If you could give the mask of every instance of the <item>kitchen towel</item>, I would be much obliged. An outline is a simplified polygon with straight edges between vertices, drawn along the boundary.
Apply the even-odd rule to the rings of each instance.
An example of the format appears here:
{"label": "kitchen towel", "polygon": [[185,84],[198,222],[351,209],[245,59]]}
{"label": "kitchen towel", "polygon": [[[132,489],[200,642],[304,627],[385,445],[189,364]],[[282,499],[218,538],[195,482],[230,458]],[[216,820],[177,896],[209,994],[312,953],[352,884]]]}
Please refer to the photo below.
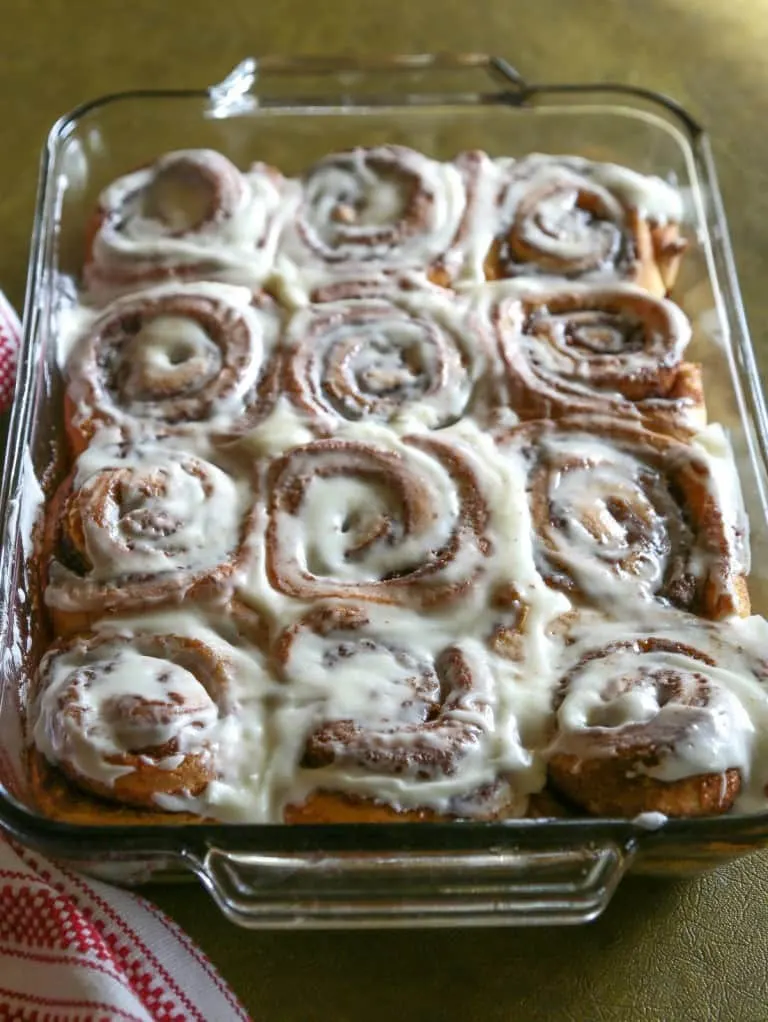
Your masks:
{"label": "kitchen towel", "polygon": [[247,1014],[202,952],[176,925],[146,899],[85,877],[8,841],[0,841],[0,1019],[30,1022],[226,1022],[249,1019]]}

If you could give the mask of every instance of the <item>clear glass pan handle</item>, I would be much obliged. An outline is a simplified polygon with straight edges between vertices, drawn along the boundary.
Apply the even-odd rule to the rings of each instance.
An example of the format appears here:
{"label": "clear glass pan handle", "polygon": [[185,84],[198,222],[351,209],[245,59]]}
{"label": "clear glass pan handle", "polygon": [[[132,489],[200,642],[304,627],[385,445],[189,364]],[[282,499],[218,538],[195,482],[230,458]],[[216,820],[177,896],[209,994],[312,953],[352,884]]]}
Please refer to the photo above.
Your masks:
{"label": "clear glass pan handle", "polygon": [[633,856],[633,846],[610,842],[590,847],[479,852],[301,853],[235,853],[212,847],[193,867],[224,913],[240,925],[253,928],[299,927],[327,928],[470,925],[549,925],[587,922],[602,914]]}
{"label": "clear glass pan handle", "polygon": [[419,54],[372,57],[326,57],[318,56],[288,57],[273,55],[245,58],[220,81],[207,89],[210,100],[209,117],[220,118],[242,115],[261,105],[278,105],[288,102],[309,107],[319,105],[364,106],[403,102],[412,105],[436,102],[440,97],[455,103],[475,103],[482,97],[510,98],[511,92],[523,93],[528,87],[519,72],[503,58],[480,53]]}

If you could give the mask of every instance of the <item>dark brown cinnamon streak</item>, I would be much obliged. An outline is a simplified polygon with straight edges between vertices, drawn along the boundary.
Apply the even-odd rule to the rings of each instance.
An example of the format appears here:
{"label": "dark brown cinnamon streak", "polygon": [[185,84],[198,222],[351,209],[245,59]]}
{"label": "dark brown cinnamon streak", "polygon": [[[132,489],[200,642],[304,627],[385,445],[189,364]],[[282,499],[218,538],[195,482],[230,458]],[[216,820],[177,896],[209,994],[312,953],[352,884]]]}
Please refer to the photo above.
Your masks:
{"label": "dark brown cinnamon streak", "polygon": [[103,458],[91,468],[76,468],[58,490],[48,517],[43,556],[50,576],[44,596],[59,635],[81,631],[104,613],[128,612],[205,599],[224,601],[231,595],[229,580],[242,555],[243,544],[252,527],[252,511],[248,501],[224,470],[202,459],[155,443],[135,448],[129,445],[100,449]]}
{"label": "dark brown cinnamon streak", "polygon": [[505,367],[509,404],[522,419],[557,418],[574,414],[604,414],[635,420],[657,432],[686,437],[706,422],[700,367],[682,360],[691,334],[690,325],[678,306],[628,285],[577,285],[527,290],[521,282],[489,289],[480,306],[480,315],[497,346]]}
{"label": "dark brown cinnamon streak", "polygon": [[456,444],[430,436],[413,436],[392,449],[352,440],[322,440],[295,448],[275,460],[268,469],[266,481],[266,562],[269,581],[279,591],[308,600],[320,597],[351,598],[435,608],[460,598],[477,578],[492,550],[487,531],[488,512],[474,465]]}
{"label": "dark brown cinnamon streak", "polygon": [[555,421],[539,419],[497,436],[501,450],[518,461],[524,472],[538,566],[548,583],[567,592],[575,601],[616,614],[628,614],[633,601],[654,600],[713,619],[750,612],[737,522],[720,502],[714,471],[703,450],[608,417],[572,416]]}
{"label": "dark brown cinnamon streak", "polygon": [[501,181],[496,199],[497,232],[485,259],[485,275],[488,281],[516,277],[548,276],[569,279],[607,279],[629,281],[660,297],[668,293],[676,277],[681,254],[686,247],[675,221],[657,221],[636,206],[630,189],[622,188],[620,180],[606,166],[575,158],[534,155],[517,161],[499,161]]}
{"label": "dark brown cinnamon streak", "polygon": [[116,427],[128,435],[156,430],[178,434],[236,427],[256,420],[268,411],[274,396],[275,368],[271,359],[281,326],[277,307],[265,296],[253,297],[244,289],[205,284],[156,289],[117,300],[103,312],[74,345],[67,364],[67,425],[71,447],[77,454],[85,448],[100,428]]}

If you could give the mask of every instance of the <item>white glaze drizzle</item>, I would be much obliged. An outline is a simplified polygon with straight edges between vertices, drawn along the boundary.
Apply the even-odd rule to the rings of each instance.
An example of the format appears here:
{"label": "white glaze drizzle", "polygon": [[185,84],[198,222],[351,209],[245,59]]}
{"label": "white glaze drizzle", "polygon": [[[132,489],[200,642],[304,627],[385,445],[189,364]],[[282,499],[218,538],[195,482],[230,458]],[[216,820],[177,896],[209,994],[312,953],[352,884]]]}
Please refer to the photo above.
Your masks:
{"label": "white glaze drizzle", "polygon": [[[741,679],[722,668],[712,667],[683,654],[669,651],[641,654],[634,649],[592,661],[571,685],[558,713],[559,737],[555,747],[560,751],[568,749],[567,735],[588,730],[606,735],[631,724],[652,724],[662,732],[680,732],[670,753],[665,755],[660,766],[647,772],[668,781],[707,772],[721,772],[733,767],[748,771],[751,755],[751,741],[754,729],[748,714],[733,689],[740,685]],[[692,673],[705,676],[712,685],[705,711],[673,701],[661,702],[653,680],[656,674],[670,674],[684,678]],[[636,679],[631,687],[611,697],[605,695],[610,683],[625,677]],[[604,753],[609,755],[610,745],[606,744]]]}
{"label": "white glaze drizzle", "polygon": [[[679,444],[665,457],[669,470],[683,469],[708,489],[721,516],[723,550],[717,550],[707,529],[690,525],[684,512],[678,512],[678,527],[670,527],[667,511],[675,506],[674,492],[666,481],[646,492],[644,477],[649,469],[641,454],[643,431],[637,432],[638,450],[631,449],[632,432],[627,432],[628,448],[611,442],[609,433],[616,420],[606,419],[604,437],[584,430],[558,430],[556,423],[551,434],[545,432],[535,442],[550,476],[546,492],[548,523],[544,524],[538,546],[541,567],[549,572],[563,570],[602,611],[632,620],[641,601],[651,600],[664,581],[672,557],[676,532],[687,547],[684,560],[676,563],[676,577],[688,576],[739,603],[736,584],[748,562],[748,531],[738,491],[727,482],[733,475],[733,455],[721,429],[708,427],[701,442],[691,446]],[[525,452],[501,443],[509,458],[525,471]],[[620,509],[625,505],[633,511],[626,521]],[[632,536],[637,523],[642,523],[642,535]],[[620,505],[618,515],[611,508],[616,500]]]}
{"label": "white glaze drizzle", "polygon": [[[275,714],[276,746],[284,753],[273,757],[268,768],[279,814],[283,803],[301,802],[317,786],[384,800],[401,809],[425,807],[448,812],[457,799],[466,799],[501,776],[511,777],[521,806],[526,795],[537,788],[541,780],[542,760],[523,746],[509,693],[504,688],[506,664],[473,639],[454,643],[450,628],[438,622],[427,630],[418,616],[401,609],[365,606],[370,623],[348,637],[351,646],[360,641],[364,646],[341,660],[324,661],[324,654],[347,638],[345,632],[326,637],[303,633],[292,646],[285,672],[290,683]],[[351,720],[371,730],[377,747],[427,747],[442,743],[439,735],[416,727],[424,711],[418,698],[409,700],[408,679],[433,665],[441,652],[454,645],[461,651],[475,678],[471,700],[452,716],[476,729],[478,739],[459,754],[455,771],[431,773],[426,779],[417,777],[416,772],[397,775],[342,763],[314,769],[299,768],[307,736],[324,720]]]}
{"label": "white glaze drizzle", "polygon": [[[219,712],[213,699],[192,673],[179,665],[141,654],[123,644],[99,646],[90,654],[66,653],[54,659],[49,685],[40,695],[33,735],[38,748],[52,763],[68,761],[78,774],[109,784],[132,770],[131,766],[110,762],[108,758],[176,742],[179,756],[200,755],[207,752],[209,736],[218,720]],[[137,702],[156,703],[157,710],[152,717],[132,713]],[[63,713],[62,701],[68,689],[76,698],[77,712]],[[173,769],[176,764],[166,763],[166,768]]]}
{"label": "white glaze drizzle", "polygon": [[16,522],[11,519],[9,530],[9,536],[13,536],[17,527],[25,558],[29,558],[34,553],[33,537],[36,526],[45,504],[45,497],[36,473],[29,447],[25,447],[22,454],[22,468],[18,494],[16,498],[17,518]]}
{"label": "white glaze drizzle", "polygon": [[732,445],[724,428],[719,423],[712,423],[698,431],[692,438],[693,445],[702,452],[708,467],[707,482],[712,501],[721,511],[732,557],[736,565],[745,576],[750,572],[751,558],[749,523]]}
{"label": "white glaze drizzle", "polygon": [[[463,804],[472,816],[474,791],[503,775],[511,778],[516,796],[512,811],[524,812],[526,795],[543,787],[555,687],[579,651],[628,632],[623,624],[617,632],[591,618],[589,635],[565,650],[556,618],[571,609],[567,597],[546,587],[536,567],[523,464],[500,453],[471,416],[439,433],[475,466],[488,515],[487,533],[494,552],[465,600],[421,615],[403,608],[369,606],[373,629],[407,649],[418,660],[430,661],[456,642],[479,676],[480,701],[462,711],[481,735],[455,773],[426,780],[331,765],[316,770],[300,766],[307,738],[323,719],[351,719],[368,724],[403,711],[404,668],[384,652],[368,651],[357,664],[325,669],[316,640],[308,641],[292,667],[288,685],[254,648],[234,649],[221,638],[228,625],[190,608],[101,625],[126,637],[152,629],[203,638],[234,659],[232,701],[237,713],[218,713],[203,728],[220,773],[200,797],[157,797],[162,808],[193,811],[224,820],[280,821],[284,806],[321,786],[384,800],[400,808],[425,807],[448,812]],[[738,805],[764,808],[768,773],[768,721],[764,688],[749,675],[752,661],[768,647],[768,628],[762,620],[728,621],[710,629],[683,615],[642,606],[632,608],[638,635],[667,632],[696,646],[702,628],[724,662],[711,671],[718,693],[709,719],[690,747],[676,749],[658,771],[663,780],[734,762],[748,781]],[[293,224],[285,229],[274,282],[301,306],[314,286],[357,266],[377,270],[427,265],[450,249],[465,209],[464,183],[454,164],[439,164],[422,157],[419,164],[433,198],[433,226],[425,236],[413,236],[391,262],[385,245],[361,257],[353,240],[332,273],[298,239]],[[289,545],[296,549],[310,536],[314,558],[331,574],[350,580],[373,577],[400,566],[399,553],[383,548],[369,561],[355,565],[343,556],[342,507],[369,516],[373,502],[387,499],[362,479],[318,479]],[[191,239],[169,239],[138,218],[135,238],[129,230],[125,254],[163,260],[168,243],[181,263],[212,259],[229,268],[240,262],[260,279],[268,270],[248,250],[265,217],[276,212],[274,184],[257,169],[248,202],[230,225],[214,224]],[[440,495],[426,548],[445,542],[457,497],[445,470],[424,452],[403,443],[403,435],[434,426],[433,413],[418,403],[386,424],[340,422],[335,436],[406,455]],[[654,223],[679,222],[681,210],[670,187],[615,166],[539,156],[541,176],[553,159],[605,191],[611,210],[622,202]],[[276,592],[265,574],[262,538],[266,522],[257,516],[237,591],[276,630],[296,625],[313,603]],[[238,440],[237,449],[256,460],[272,458],[311,439],[306,420],[282,397],[269,416]],[[231,481],[223,484],[203,524],[189,525],[199,556],[215,561],[233,538],[236,518],[251,499],[249,482]],[[714,471],[711,492],[732,525],[733,545],[744,543],[744,517],[732,456],[724,434],[711,427],[694,441]],[[351,169],[362,192],[356,232],[361,238],[399,218],[402,197],[394,186],[374,187],[360,150]],[[486,648],[483,639],[504,614],[492,607],[494,591],[513,584],[527,610],[518,658],[507,659]],[[498,215],[489,204],[508,161],[486,161],[478,182],[474,208],[462,245],[478,256]],[[164,441],[162,456],[144,447],[136,457],[141,464],[172,460],[174,479],[185,448],[207,456],[206,438]],[[60,364],[96,315],[78,306],[63,313],[59,334]],[[79,480],[114,460],[115,433],[107,428],[79,463]],[[331,165],[319,175],[310,203],[318,212],[320,247],[332,243],[321,224],[338,177]],[[627,719],[655,711],[648,700],[636,697],[621,705]],[[294,182],[273,223],[291,216],[300,186]],[[186,509],[198,499],[182,486],[170,502],[172,510]],[[101,560],[106,574],[125,569],[121,554],[108,551]],[[150,548],[145,568],[153,571],[166,555]],[[211,283],[191,286],[219,295],[237,292]],[[148,358],[166,350],[166,342],[148,338]],[[547,215],[567,221],[573,210],[565,204]],[[53,755],[50,734],[35,734],[38,745]],[[483,278],[469,259],[464,279]],[[459,580],[468,566],[459,557],[452,569]],[[427,299],[419,294],[406,299],[415,310]],[[117,673],[127,687],[134,668]],[[129,176],[114,187],[134,188]],[[727,733],[719,726],[726,718],[734,724]],[[114,732],[98,740],[108,743],[117,741]],[[141,683],[152,686],[152,669]],[[146,666],[139,655],[128,661]]]}
{"label": "white glaze drizzle", "polygon": [[627,206],[637,211],[640,216],[658,224],[677,223],[683,221],[684,205],[680,190],[655,175],[643,175],[629,168],[612,163],[595,163],[574,157],[564,158],[575,169],[592,177],[596,182],[621,198]]}
{"label": "white glaze drizzle", "polygon": [[[609,411],[616,402],[632,414],[631,402],[622,395],[621,384],[679,365],[691,339],[691,325],[683,311],[671,301],[656,298],[635,285],[617,282],[609,285],[574,282],[554,286],[550,279],[527,278],[499,281],[466,290],[471,306],[470,320],[500,345],[512,369],[524,384],[542,393],[542,401],[570,402],[574,410]],[[691,428],[702,428],[702,410],[681,404],[679,417]],[[639,398],[649,411],[664,407],[664,400],[655,401]],[[531,315],[533,322],[526,324],[526,315]],[[555,305],[550,310],[547,298]],[[569,300],[563,309],[562,298]],[[624,313],[612,311],[623,307]]]}
{"label": "white glaze drizzle", "polygon": [[[307,461],[307,469],[314,477],[309,485],[299,514],[278,513],[278,531],[286,557],[296,557],[301,567],[311,574],[351,582],[374,581],[394,572],[407,571],[411,565],[422,563],[425,556],[446,546],[453,532],[459,509],[456,491],[445,469],[425,453],[399,444],[383,436],[374,450],[385,449],[397,454],[405,461],[414,480],[427,487],[431,506],[442,509],[418,532],[372,544],[363,558],[349,558],[349,552],[358,537],[364,535],[380,521],[398,518],[400,511],[380,476],[376,481],[356,473],[321,476]],[[327,460],[331,463],[345,461],[344,451],[337,457],[330,451]],[[319,468],[327,461],[322,455],[314,464]]]}
{"label": "white glaze drizzle", "polygon": [[288,324],[285,340],[292,369],[291,389],[298,391],[297,404],[320,426],[330,431],[339,420],[376,419],[401,434],[424,427],[437,428],[459,419],[466,410],[476,383],[489,370],[488,359],[467,319],[466,301],[435,289],[412,292],[382,287],[382,293],[311,305],[295,313]]}
{"label": "white glaze drizzle", "polygon": [[[364,533],[364,523],[389,506],[386,492],[355,473],[325,479],[315,477],[308,487],[308,498],[295,516],[280,511],[279,532],[286,557],[297,558],[306,566],[311,559],[314,571],[354,583],[374,580],[389,572],[423,563],[430,553],[443,547],[453,534],[458,508],[456,487],[445,467],[430,452],[415,448],[378,423],[342,423],[333,436],[335,440],[355,442],[400,456],[412,469],[414,477],[433,491],[435,514],[421,534],[390,544],[375,544],[362,559],[347,559],[344,552],[354,536],[343,528],[357,517],[354,527]],[[503,584],[513,584],[530,608],[531,635],[569,607],[567,599],[546,586],[535,568],[530,514],[526,501],[513,498],[524,489],[523,467],[500,453],[489,436],[467,418],[439,432],[439,440],[452,446],[477,475],[481,497],[488,512],[487,536],[491,544],[491,553],[483,562],[483,570],[465,597],[449,608],[434,607],[429,619],[447,616],[458,628],[483,628],[482,616],[487,614],[488,595]],[[274,589],[267,578],[262,544],[256,539],[239,591],[243,597],[271,620],[283,620],[296,601],[287,599]],[[438,575],[441,582],[460,581],[472,564],[478,564],[477,540],[468,536],[457,557]],[[305,433],[301,418],[280,411],[279,426],[283,437],[290,445],[304,443]],[[270,419],[244,438],[243,444],[250,445],[269,429]]]}
{"label": "white glaze drizzle", "polygon": [[[68,377],[68,395],[75,405],[74,422],[83,423],[97,412],[129,434],[151,431],[169,415],[174,399],[190,404],[191,421],[170,422],[176,431],[185,433],[226,429],[244,415],[262,370],[276,345],[281,326],[279,314],[269,305],[255,305],[249,288],[217,283],[197,283],[163,285],[134,293],[113,302],[101,313],[67,310],[60,318],[58,337],[58,358]],[[152,317],[115,352],[120,361],[122,378],[116,397],[107,387],[107,370],[102,368],[99,333],[122,316],[140,315],[143,308],[153,309]],[[160,313],[164,302],[193,303],[221,321],[222,341],[220,347],[193,316]],[[237,330],[237,350],[228,349],[228,331]],[[197,413],[191,409],[199,401]]]}
{"label": "white glaze drizzle", "polygon": [[[484,171],[470,227],[463,245],[466,256],[462,280],[479,282],[484,279],[483,262],[495,237],[515,220],[528,195],[541,193],[534,215],[521,218],[518,224],[523,242],[540,253],[583,267],[579,272],[580,278],[591,280],[619,280],[622,276],[612,261],[620,253],[628,208],[654,224],[680,223],[683,215],[683,206],[678,191],[656,176],[638,174],[616,164],[593,162],[583,158],[540,154],[533,154],[518,160],[500,157]],[[600,205],[601,215],[596,221],[577,205],[578,193],[587,190]],[[542,274],[554,281],[558,276],[534,264],[519,272],[529,278]]]}
{"label": "white glaze drizzle", "polygon": [[[641,652],[623,648],[585,663],[570,682],[557,714],[557,732],[552,750],[568,752],[572,747],[583,752],[584,734],[590,734],[590,755],[611,755],[612,741],[627,725],[650,724],[664,737],[658,765],[634,768],[667,783],[699,774],[739,769],[743,785],[735,809],[747,811],[765,805],[765,787],[768,775],[768,623],[758,616],[715,623],[702,621],[683,613],[647,608],[639,614],[636,626],[593,619],[573,634],[576,641],[559,655],[561,677],[578,664],[583,656],[615,644],[630,644],[648,639],[669,643],[673,648]],[[697,675],[708,687],[708,699],[703,706],[685,706],[672,699],[661,706],[653,682],[654,674],[679,676],[685,689]],[[715,661],[714,666],[677,648],[678,644],[696,650]],[[610,694],[610,686],[623,678],[633,679],[627,690]]]}
{"label": "white glaze drizzle", "polygon": [[[106,280],[98,281],[93,289],[96,296],[125,288],[119,283],[110,283],[109,272],[119,273],[122,266],[145,264],[149,267],[176,268],[205,264],[210,275],[219,271],[235,282],[251,284],[259,282],[268,276],[273,262],[281,223],[300,199],[297,183],[285,182],[277,183],[273,174],[260,163],[241,174],[219,154],[208,150],[181,150],[162,157],[151,166],[131,173],[113,182],[101,195],[100,205],[109,215],[94,239],[94,260],[105,272]],[[179,207],[177,224],[167,224],[143,209],[142,198],[157,174],[167,171],[180,161],[186,161],[224,179],[231,207],[214,213],[212,218],[186,230],[186,211],[183,204]],[[119,210],[119,228],[115,229],[109,214]],[[163,212],[175,215],[172,201]]]}
{"label": "white glaze drizzle", "polygon": [[[102,516],[95,503],[82,519],[84,548],[90,567],[83,583],[89,587],[144,576],[174,576],[184,572],[197,573],[223,564],[238,549],[251,497],[248,481],[235,478],[217,466],[161,442],[137,446],[93,444],[78,459],[73,485],[83,501],[103,500],[107,512]],[[76,610],[82,597],[80,577],[60,562],[54,560],[45,597],[49,606]]]}
{"label": "white glaze drizzle", "polygon": [[[364,277],[381,270],[423,269],[447,253],[455,241],[467,203],[465,186],[461,171],[453,163],[441,163],[403,147],[385,146],[371,149],[359,148],[324,158],[308,171],[303,181],[303,198],[294,220],[287,223],[281,237],[276,262],[277,274],[284,286],[299,301],[313,289],[342,273],[356,272]],[[401,230],[414,179],[423,195],[419,214],[426,219],[414,229]]]}
{"label": "white glaze drizzle", "polygon": [[[54,663],[53,682],[36,702],[33,735],[37,747],[53,762],[76,756],[76,765],[82,774],[108,787],[134,769],[124,764],[106,762],[105,757],[125,754],[129,749],[131,732],[116,729],[103,719],[102,705],[111,695],[161,697],[173,688],[198,708],[187,715],[199,725],[191,730],[183,713],[177,725],[162,726],[151,738],[178,740],[181,754],[203,753],[212,763],[215,776],[199,795],[156,795],[158,808],[196,813],[228,822],[269,822],[269,799],[264,787],[266,761],[269,754],[269,734],[266,722],[266,701],[276,686],[265,665],[260,651],[233,632],[230,643],[226,638],[232,631],[231,622],[196,611],[181,610],[105,620],[97,625],[96,634],[103,642],[88,654],[74,648]],[[147,636],[181,636],[204,645],[223,665],[224,690],[208,692],[188,669],[154,656],[140,657],[133,647],[147,643]],[[72,675],[85,666],[93,668],[97,675],[84,700],[85,715],[80,722],[68,720],[62,729],[57,708],[59,695]],[[125,669],[105,676],[99,673],[99,666],[112,657]],[[174,769],[176,757],[170,756],[154,764],[161,769]],[[157,673],[169,673],[173,684],[158,686]]]}

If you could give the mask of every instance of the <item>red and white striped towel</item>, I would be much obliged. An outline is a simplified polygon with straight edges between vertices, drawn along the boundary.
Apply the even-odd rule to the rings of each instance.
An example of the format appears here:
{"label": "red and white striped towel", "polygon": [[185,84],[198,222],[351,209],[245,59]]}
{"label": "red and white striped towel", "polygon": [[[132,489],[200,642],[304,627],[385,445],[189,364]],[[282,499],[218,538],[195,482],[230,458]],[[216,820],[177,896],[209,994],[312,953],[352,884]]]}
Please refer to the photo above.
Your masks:
{"label": "red and white striped towel", "polygon": [[0,290],[0,413],[7,411],[12,403],[16,378],[16,372],[21,335],[21,327],[17,314]]}
{"label": "red and white striped towel", "polygon": [[143,898],[82,876],[8,842],[0,841],[0,1020],[32,1022],[224,1022],[249,1018],[202,952],[162,912]]}
{"label": "red and white striped towel", "polygon": [[[183,932],[148,901],[133,894],[84,877],[0,837],[0,1022],[228,1022],[249,1017],[205,956]],[[13,396],[21,327],[15,312],[0,291],[0,412],[8,410]]]}

